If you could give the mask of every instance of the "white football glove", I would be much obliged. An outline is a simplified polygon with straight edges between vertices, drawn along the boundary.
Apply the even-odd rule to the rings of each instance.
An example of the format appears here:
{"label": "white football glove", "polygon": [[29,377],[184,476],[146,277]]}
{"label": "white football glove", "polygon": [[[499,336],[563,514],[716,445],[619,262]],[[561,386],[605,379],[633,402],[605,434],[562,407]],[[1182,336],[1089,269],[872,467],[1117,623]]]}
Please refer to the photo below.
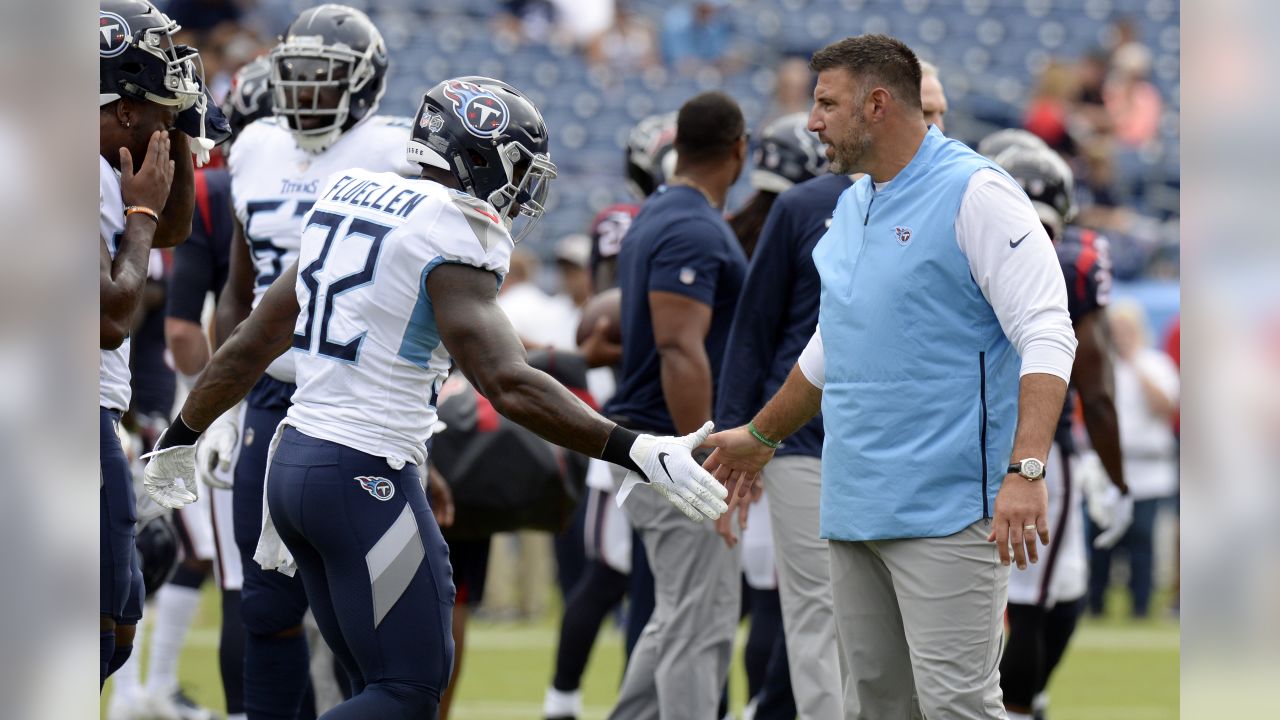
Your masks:
{"label": "white football glove", "polygon": [[620,507],[632,489],[639,484],[648,484],[695,523],[706,519],[715,520],[728,509],[724,500],[728,491],[692,457],[691,452],[703,444],[713,428],[713,423],[707,421],[699,431],[682,437],[656,436],[644,434],[638,436],[628,454],[643,471],[643,476],[633,471],[628,473],[618,494],[617,502]]}
{"label": "white football glove", "polygon": [[1093,544],[1096,549],[1108,549],[1117,544],[1127,531],[1133,520],[1133,497],[1122,493],[1110,480],[1097,454],[1091,452],[1080,457],[1075,464],[1075,473],[1084,493],[1090,518],[1103,531],[1095,539]]}
{"label": "white football glove", "polygon": [[239,417],[239,406],[221,415],[202,435],[196,446],[195,464],[199,480],[209,487],[219,489],[231,489],[234,481],[233,462],[240,438]]}
{"label": "white football glove", "polygon": [[[160,450],[156,450],[141,457],[149,461],[144,471],[144,488],[149,496],[158,504],[165,508],[176,509],[196,501],[198,496],[195,465],[196,445],[179,445]],[[156,443],[161,444],[167,429]]]}

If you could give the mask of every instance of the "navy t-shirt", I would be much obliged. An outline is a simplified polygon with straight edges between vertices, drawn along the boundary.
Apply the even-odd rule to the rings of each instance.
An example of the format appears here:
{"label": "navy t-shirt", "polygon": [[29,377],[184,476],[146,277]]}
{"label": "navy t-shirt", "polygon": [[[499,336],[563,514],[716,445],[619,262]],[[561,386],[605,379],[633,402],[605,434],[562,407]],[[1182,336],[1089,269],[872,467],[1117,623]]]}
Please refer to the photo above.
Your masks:
{"label": "navy t-shirt", "polygon": [[607,415],[624,417],[629,427],[671,434],[676,430],[664,398],[648,293],[656,291],[676,293],[712,308],[712,318],[705,345],[712,373],[713,388],[723,360],[733,314],[746,269],[746,257],[728,224],[698,190],[684,186],[664,186],[647,200],[629,228],[619,256],[617,280],[622,293],[621,312],[623,359],[619,390],[604,408]]}
{"label": "navy t-shirt", "polygon": [[[719,376],[715,417],[718,428],[723,429],[745,425],[781,387],[816,328],[822,284],[812,257],[813,249],[826,232],[840,194],[853,183],[846,175],[824,175],[807,181],[779,195],[769,213],[752,257],[732,326],[729,343],[734,350],[726,355]],[[820,414],[787,439],[776,455],[821,456],[824,433]]]}
{"label": "navy t-shirt", "polygon": [[195,189],[196,200],[192,223],[192,233],[188,240],[174,250],[173,265],[168,288],[166,316],[200,323],[207,294],[213,292],[216,300],[227,280],[233,231],[230,194],[230,178],[227,169],[196,169]]}

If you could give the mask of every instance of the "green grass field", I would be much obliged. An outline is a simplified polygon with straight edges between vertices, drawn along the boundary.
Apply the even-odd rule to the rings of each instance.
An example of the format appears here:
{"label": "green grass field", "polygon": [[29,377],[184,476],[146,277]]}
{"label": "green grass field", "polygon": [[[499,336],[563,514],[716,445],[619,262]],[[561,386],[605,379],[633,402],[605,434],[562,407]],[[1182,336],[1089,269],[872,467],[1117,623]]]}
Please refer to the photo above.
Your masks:
{"label": "green grass field", "polygon": [[[1083,621],[1050,690],[1052,720],[1167,720],[1179,717],[1179,632],[1177,622],[1161,618],[1138,623],[1126,619],[1123,599],[1117,594],[1110,618]],[[557,620],[547,617],[535,623],[474,622],[469,629],[467,655],[451,720],[512,720],[540,718],[542,696],[551,674]],[[217,662],[218,596],[210,590],[205,593],[203,605],[182,657],[180,676],[187,692],[200,703],[219,710],[223,707]],[[621,677],[623,656],[621,635],[616,629],[603,629],[584,682],[585,720],[606,717]],[[745,683],[740,658],[735,660],[731,682],[731,699],[736,714],[744,703]]]}

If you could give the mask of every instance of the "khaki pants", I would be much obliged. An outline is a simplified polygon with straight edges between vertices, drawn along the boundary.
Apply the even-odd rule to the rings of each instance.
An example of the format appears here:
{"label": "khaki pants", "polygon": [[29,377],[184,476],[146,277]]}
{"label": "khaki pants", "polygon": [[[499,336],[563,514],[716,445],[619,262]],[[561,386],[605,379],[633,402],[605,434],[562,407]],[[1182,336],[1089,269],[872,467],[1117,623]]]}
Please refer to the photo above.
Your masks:
{"label": "khaki pants", "polygon": [[[714,720],[727,674],[740,611],[740,567],[737,548],[730,550],[715,531],[712,521],[693,522],[650,487],[636,487],[625,502],[623,511],[640,534],[655,580],[655,608],[628,662],[618,701],[609,716],[610,720]],[[620,483],[625,472],[615,466],[615,484]]]}
{"label": "khaki pants", "polygon": [[837,647],[827,542],[818,535],[821,488],[821,462],[818,458],[802,456],[784,456],[771,461],[762,472],[768,497],[786,646],[793,692],[799,720],[838,720],[843,717],[840,666]]}
{"label": "khaki pants", "polygon": [[980,521],[949,537],[861,542],[830,541],[829,552],[837,633],[843,678],[845,718],[864,720],[904,720],[922,717],[931,720],[1006,718],[999,682],[998,666],[1002,648],[1002,623],[1010,569],[1000,564],[995,544],[987,543],[988,521]]}

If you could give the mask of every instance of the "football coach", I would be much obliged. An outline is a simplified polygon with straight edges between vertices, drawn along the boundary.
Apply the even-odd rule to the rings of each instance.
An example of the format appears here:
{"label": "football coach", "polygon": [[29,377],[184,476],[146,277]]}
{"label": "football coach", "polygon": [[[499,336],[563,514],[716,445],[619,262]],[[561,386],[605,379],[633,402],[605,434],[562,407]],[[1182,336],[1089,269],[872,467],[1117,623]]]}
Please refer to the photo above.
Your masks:
{"label": "football coach", "polygon": [[1050,240],[1028,198],[1014,181],[991,161],[926,125],[921,109],[921,64],[906,44],[882,34],[844,38],[814,54],[810,67],[819,74],[809,126],[827,146],[831,172],[867,174],[840,195],[831,226],[812,252],[821,281],[818,328],[782,387],[748,425],[709,437],[716,449],[705,465],[742,498],[782,441],[821,410],[824,424],[820,529],[828,544],[846,718],[1004,718],[998,670],[1010,558],[1021,567],[1037,559],[1036,541],[1049,539],[1044,465],[1063,404],[1076,344],[1067,310],[1064,280]]}

